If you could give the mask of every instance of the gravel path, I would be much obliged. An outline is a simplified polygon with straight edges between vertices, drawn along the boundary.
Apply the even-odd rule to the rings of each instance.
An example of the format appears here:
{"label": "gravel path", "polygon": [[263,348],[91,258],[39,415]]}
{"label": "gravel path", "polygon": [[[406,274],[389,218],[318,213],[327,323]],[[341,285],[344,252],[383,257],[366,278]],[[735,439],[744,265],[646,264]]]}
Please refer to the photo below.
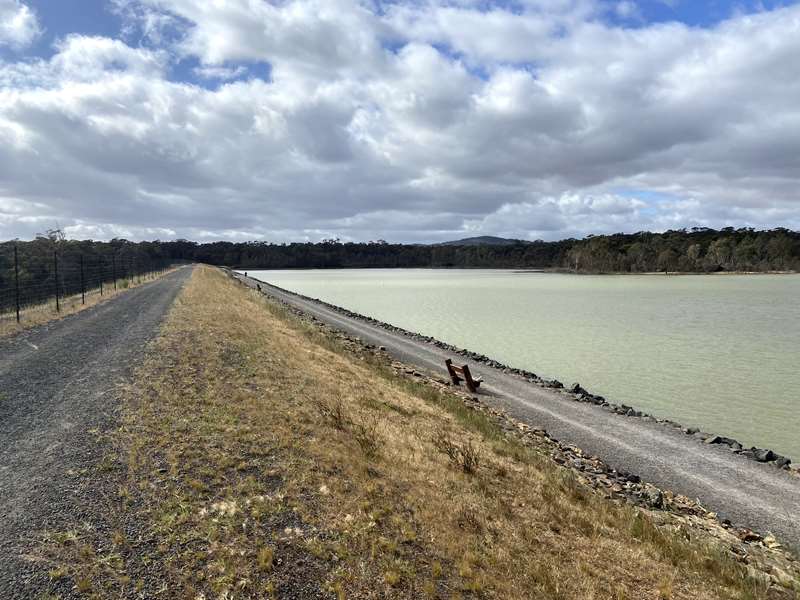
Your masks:
{"label": "gravel path", "polygon": [[80,476],[102,465],[106,449],[99,439],[99,433],[114,425],[117,408],[115,393],[149,340],[157,333],[160,322],[191,273],[191,268],[183,268],[158,280],[130,290],[107,302],[0,341],[0,599],[37,597],[48,585],[46,568],[36,564],[34,551],[43,531],[60,532],[79,523],[97,526],[97,518],[113,491],[93,489]]}
{"label": "gravel path", "polygon": [[[558,440],[578,446],[586,452],[601,458],[612,468],[636,474],[652,484],[699,500],[702,505],[734,523],[762,533],[771,532],[796,548],[800,548],[800,479],[770,465],[761,464],[733,453],[724,446],[706,444],[675,429],[658,423],[617,415],[592,404],[576,402],[557,392],[537,386],[518,377],[487,366],[466,361],[472,372],[482,375],[485,380],[480,389],[482,400],[503,408],[512,416],[531,425],[542,427]],[[464,358],[411,338],[345,315],[260,281],[263,290],[332,326],[377,346],[385,346],[390,356],[416,367],[444,375],[444,360],[449,357],[460,363],[465,362]],[[237,275],[249,285],[256,286],[256,280]]]}

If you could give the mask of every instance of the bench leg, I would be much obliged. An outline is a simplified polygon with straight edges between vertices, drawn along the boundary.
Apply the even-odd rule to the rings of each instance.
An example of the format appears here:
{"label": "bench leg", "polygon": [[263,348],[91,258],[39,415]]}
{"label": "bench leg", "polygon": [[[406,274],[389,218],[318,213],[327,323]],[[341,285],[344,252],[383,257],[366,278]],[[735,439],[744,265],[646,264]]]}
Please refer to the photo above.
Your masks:
{"label": "bench leg", "polygon": [[468,366],[464,365],[463,369],[465,382],[468,390],[472,393],[477,393],[477,388],[479,384],[474,381],[472,377]]}
{"label": "bench leg", "polygon": [[450,377],[453,385],[459,385],[461,380],[455,372],[452,367],[452,363],[451,359],[446,359],[445,363]]}

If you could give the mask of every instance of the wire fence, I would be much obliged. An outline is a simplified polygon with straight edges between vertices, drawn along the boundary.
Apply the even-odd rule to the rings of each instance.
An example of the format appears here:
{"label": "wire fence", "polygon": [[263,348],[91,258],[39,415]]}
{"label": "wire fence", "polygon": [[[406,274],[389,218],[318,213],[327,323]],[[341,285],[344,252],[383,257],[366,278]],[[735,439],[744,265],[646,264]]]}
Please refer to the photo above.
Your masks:
{"label": "wire fence", "polygon": [[55,249],[32,256],[23,254],[20,248],[6,244],[0,251],[0,323],[21,323],[35,311],[60,313],[73,309],[77,306],[95,302],[101,298],[158,276],[177,265],[176,261],[122,253],[98,255],[73,249],[61,250]]}

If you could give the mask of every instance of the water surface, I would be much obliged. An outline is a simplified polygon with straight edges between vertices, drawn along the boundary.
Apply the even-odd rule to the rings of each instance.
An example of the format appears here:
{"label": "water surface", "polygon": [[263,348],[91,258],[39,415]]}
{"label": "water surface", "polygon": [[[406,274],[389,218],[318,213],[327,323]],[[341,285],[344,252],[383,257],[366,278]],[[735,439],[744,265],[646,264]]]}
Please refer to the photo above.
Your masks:
{"label": "water surface", "polygon": [[592,392],[666,418],[739,439],[743,444],[766,446],[800,460],[800,275],[593,276],[489,270],[376,269],[370,270],[249,271],[251,275],[284,288],[333,303],[392,324],[482,353],[502,362],[568,383],[577,381]]}

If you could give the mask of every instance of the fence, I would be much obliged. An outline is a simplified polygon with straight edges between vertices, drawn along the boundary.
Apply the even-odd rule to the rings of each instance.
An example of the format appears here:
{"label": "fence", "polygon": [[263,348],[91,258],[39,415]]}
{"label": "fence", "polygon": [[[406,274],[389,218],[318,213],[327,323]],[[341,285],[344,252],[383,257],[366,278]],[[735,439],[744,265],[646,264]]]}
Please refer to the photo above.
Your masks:
{"label": "fence", "polygon": [[24,253],[20,247],[5,244],[0,250],[0,322],[19,322],[32,310],[52,310],[58,313],[128,287],[159,275],[176,264],[175,261],[121,253],[100,255],[76,250],[53,250],[33,256]]}

